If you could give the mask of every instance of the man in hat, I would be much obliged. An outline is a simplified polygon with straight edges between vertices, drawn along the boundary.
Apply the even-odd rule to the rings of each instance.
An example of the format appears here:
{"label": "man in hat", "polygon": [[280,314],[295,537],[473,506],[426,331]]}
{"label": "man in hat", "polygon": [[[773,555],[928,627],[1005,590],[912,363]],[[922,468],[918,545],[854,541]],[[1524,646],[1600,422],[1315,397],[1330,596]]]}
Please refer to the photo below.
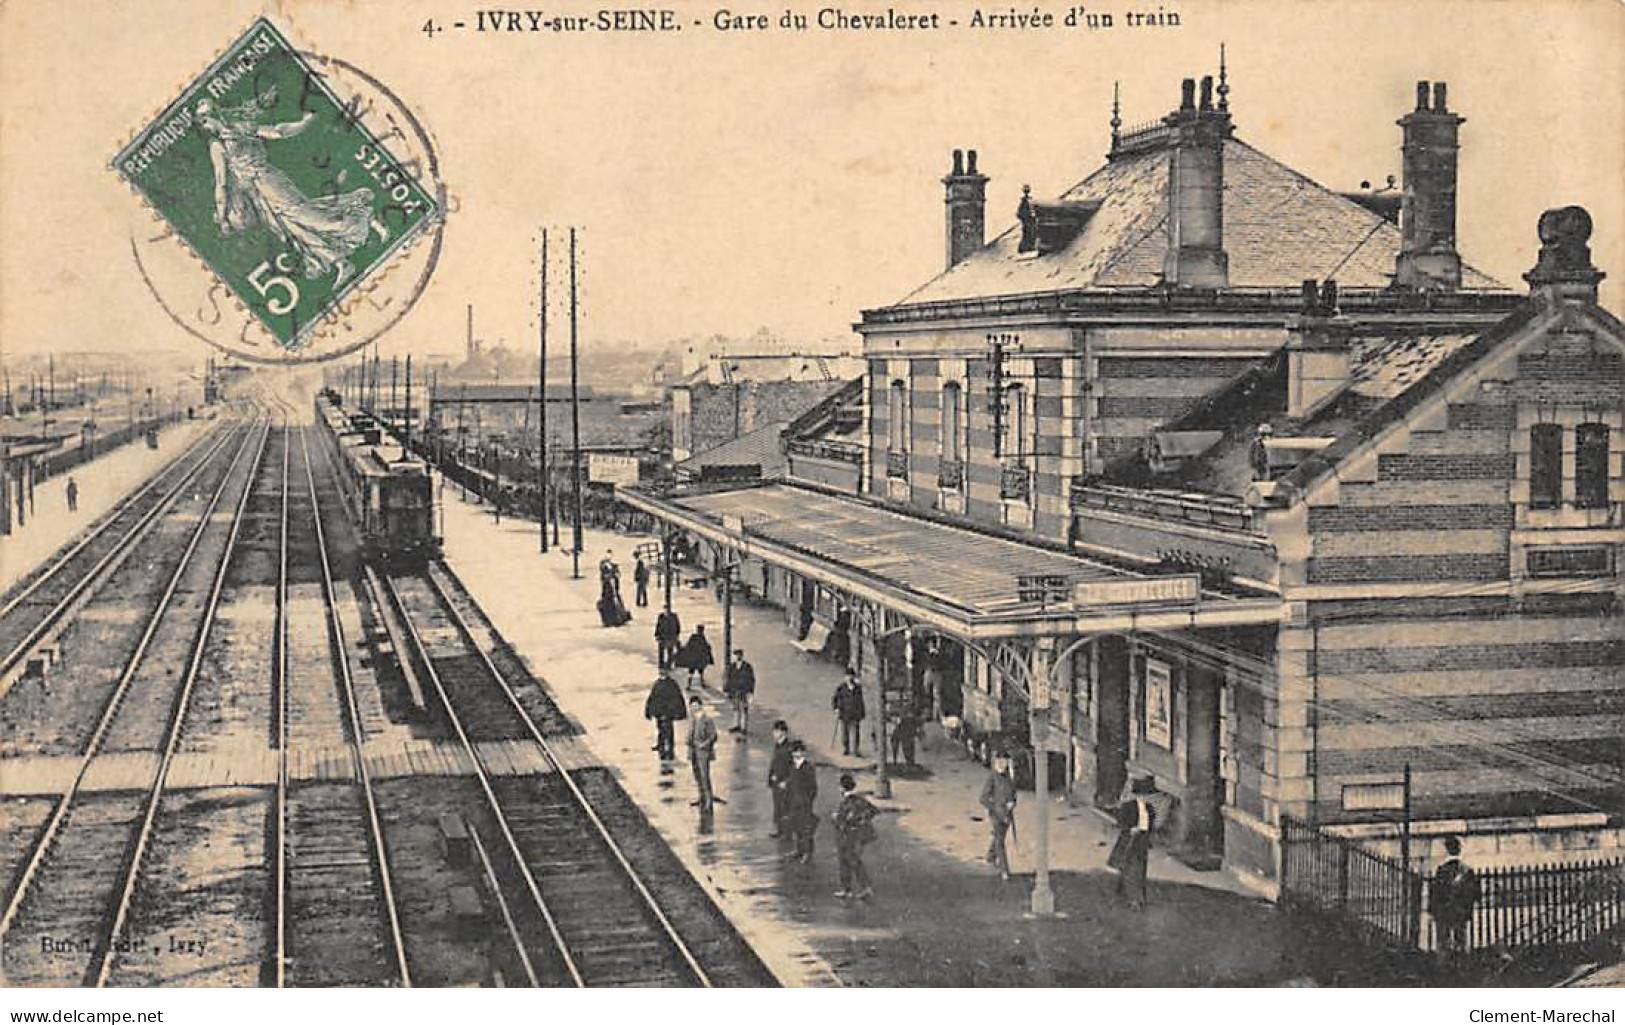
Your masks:
{"label": "man in hat", "polygon": [[786,789],[793,766],[790,733],[787,722],[781,718],[773,724],[772,731],[774,746],[770,761],[767,782],[772,801],[773,828],[769,836],[779,838],[786,830]]}
{"label": "man in hat", "polygon": [[687,741],[689,757],[699,796],[693,803],[700,807],[702,815],[709,816],[713,810],[714,796],[710,772],[710,764],[713,759],[718,738],[718,731],[700,696],[695,695],[690,698],[690,723]]}
{"label": "man in hat", "polygon": [[1273,431],[1272,424],[1262,423],[1257,426],[1254,440],[1249,448],[1248,459],[1254,481],[1270,481],[1270,462],[1267,441],[1271,438]]}
{"label": "man in hat", "polygon": [[1450,958],[1468,949],[1468,931],[1478,894],[1478,882],[1474,873],[1461,859],[1462,844],[1457,836],[1448,836],[1444,841],[1447,858],[1435,870],[1429,885],[1429,905],[1438,930],[1438,950],[1442,958]]}
{"label": "man in hat", "polygon": [[634,577],[635,589],[635,599],[637,607],[646,607],[648,603],[648,587],[650,576],[650,570],[641,553],[635,555]]}
{"label": "man in hat", "polygon": [[857,792],[854,777],[849,773],[842,773],[839,783],[843,796],[833,816],[836,837],[840,886],[835,895],[843,899],[851,897],[866,901],[874,895],[862,857],[863,846],[875,839],[874,818],[878,810],[863,796]]}
{"label": "man in hat", "polygon": [[1155,826],[1155,810],[1149,798],[1156,793],[1155,780],[1150,776],[1140,776],[1133,781],[1130,794],[1118,807],[1116,814],[1119,835],[1108,859],[1108,866],[1118,871],[1116,891],[1120,897],[1127,891],[1131,908],[1141,908],[1147,902],[1147,868],[1151,832]]}
{"label": "man in hat", "polygon": [[1002,880],[1010,878],[1006,841],[1013,819],[1017,798],[1016,786],[1011,776],[1009,757],[1001,750],[993,755],[989,774],[984,784],[980,802],[988,813],[990,826],[990,842],[986,858],[989,863],[994,865]]}
{"label": "man in hat", "polygon": [[739,740],[748,734],[750,703],[756,687],[756,680],[753,666],[746,659],[743,649],[736,649],[733,653],[733,659],[727,667],[723,693],[730,701],[734,714],[734,723],[729,731],[740,735]]}
{"label": "man in hat", "polygon": [[682,691],[668,671],[662,670],[653,685],[646,699],[645,718],[656,721],[657,733],[655,749],[663,760],[675,759],[674,722],[685,718],[687,713]]}
{"label": "man in hat", "polygon": [[654,635],[657,645],[657,653],[658,663],[661,668],[669,668],[679,647],[679,639],[681,635],[681,624],[679,616],[675,611],[667,609],[660,612],[657,616],[654,628]]}
{"label": "man in hat", "polygon": [[804,864],[810,862],[814,848],[814,836],[817,820],[814,808],[817,792],[816,770],[807,755],[804,744],[800,740],[791,742],[791,770],[785,786],[785,815],[795,843],[792,856]]}
{"label": "man in hat", "polygon": [[831,706],[837,716],[843,754],[851,756],[861,755],[861,724],[866,716],[866,710],[863,692],[856,673],[849,670],[845,678],[833,694]]}

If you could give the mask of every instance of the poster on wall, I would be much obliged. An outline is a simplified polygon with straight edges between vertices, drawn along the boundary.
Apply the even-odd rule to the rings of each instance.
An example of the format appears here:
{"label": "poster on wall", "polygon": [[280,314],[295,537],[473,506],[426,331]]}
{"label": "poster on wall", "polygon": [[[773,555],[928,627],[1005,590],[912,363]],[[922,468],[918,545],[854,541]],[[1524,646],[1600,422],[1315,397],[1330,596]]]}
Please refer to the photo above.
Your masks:
{"label": "poster on wall", "polygon": [[1167,749],[1171,749],[1171,671],[1168,664],[1148,658],[1145,662],[1145,741]]}

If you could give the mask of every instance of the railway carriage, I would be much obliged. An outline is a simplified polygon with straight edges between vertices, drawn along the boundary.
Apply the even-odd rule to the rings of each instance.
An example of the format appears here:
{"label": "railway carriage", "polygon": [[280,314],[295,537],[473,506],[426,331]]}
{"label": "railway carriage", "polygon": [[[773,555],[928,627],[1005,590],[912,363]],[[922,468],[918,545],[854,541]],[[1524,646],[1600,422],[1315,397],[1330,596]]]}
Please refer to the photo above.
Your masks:
{"label": "railway carriage", "polygon": [[439,556],[442,542],[435,532],[432,481],[427,464],[393,445],[384,445],[379,428],[368,416],[346,414],[334,392],[323,392],[316,400],[318,427],[336,466],[345,504],[361,538],[363,558],[390,566],[416,566]]}

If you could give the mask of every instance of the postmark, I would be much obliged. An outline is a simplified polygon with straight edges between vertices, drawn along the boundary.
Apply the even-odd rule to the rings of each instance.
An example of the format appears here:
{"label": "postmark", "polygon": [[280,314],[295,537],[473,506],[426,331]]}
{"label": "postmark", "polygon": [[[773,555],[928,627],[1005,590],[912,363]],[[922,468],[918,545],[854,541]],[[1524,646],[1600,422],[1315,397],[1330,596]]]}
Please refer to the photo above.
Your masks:
{"label": "postmark", "polygon": [[213,345],[257,362],[306,362],[333,358],[362,346],[399,321],[424,288],[437,260],[447,198],[430,138],[413,113],[372,76],[337,58],[297,51],[268,19],[260,18],[119,152],[112,165],[157,215],[150,229],[132,234],[131,253],[151,293],[178,326]]}

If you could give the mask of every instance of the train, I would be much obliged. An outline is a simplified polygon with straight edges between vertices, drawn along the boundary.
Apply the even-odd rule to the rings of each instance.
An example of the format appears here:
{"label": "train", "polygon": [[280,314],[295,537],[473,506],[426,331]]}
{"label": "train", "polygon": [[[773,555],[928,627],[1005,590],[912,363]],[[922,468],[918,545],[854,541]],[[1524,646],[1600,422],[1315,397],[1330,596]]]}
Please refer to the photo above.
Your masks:
{"label": "train", "polygon": [[368,415],[347,413],[337,392],[330,390],[319,392],[315,400],[318,430],[337,470],[345,504],[360,538],[363,559],[393,569],[418,568],[441,556],[442,540],[435,530],[433,480],[427,463],[384,438],[378,424]]}

